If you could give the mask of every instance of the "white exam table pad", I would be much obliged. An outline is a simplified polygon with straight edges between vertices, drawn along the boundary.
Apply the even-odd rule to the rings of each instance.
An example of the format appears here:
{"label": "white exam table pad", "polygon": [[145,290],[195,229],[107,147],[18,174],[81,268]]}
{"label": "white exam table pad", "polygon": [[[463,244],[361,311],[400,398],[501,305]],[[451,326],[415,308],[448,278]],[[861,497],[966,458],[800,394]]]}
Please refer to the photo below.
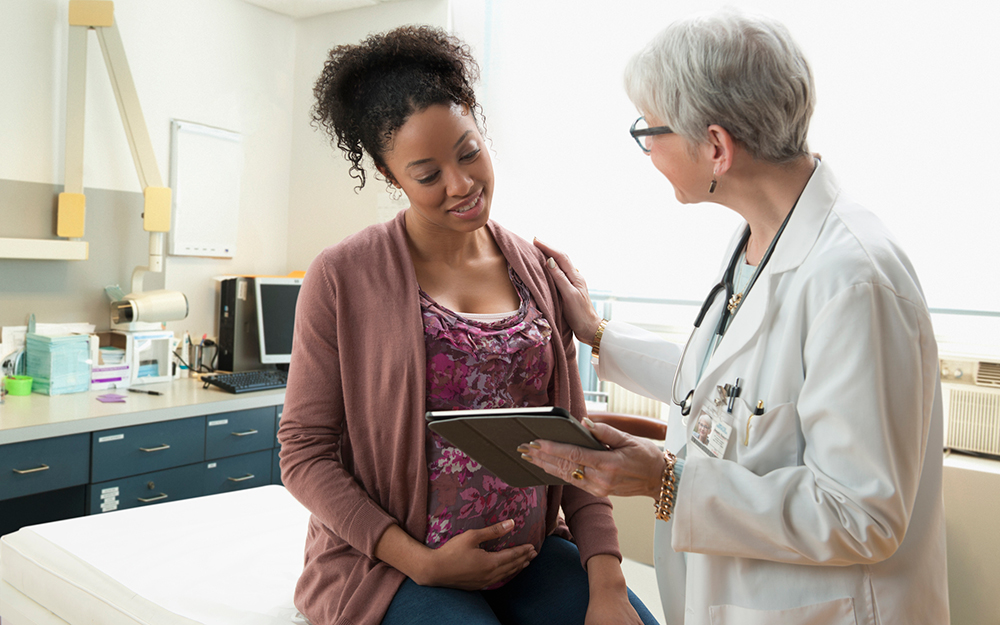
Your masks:
{"label": "white exam table pad", "polygon": [[70,624],[133,625],[269,625],[301,623],[293,604],[294,587],[301,571],[309,512],[281,486],[262,487],[32,526],[0,538],[0,578],[9,586]]}
{"label": "white exam table pad", "polygon": [[[31,625],[137,625],[307,625],[292,603],[294,588],[301,571],[309,512],[282,487],[274,485],[31,526],[0,538],[0,607],[21,608],[27,603],[35,612],[19,611]],[[629,586],[655,615],[663,623],[654,568],[626,559],[621,563]],[[6,625],[12,617],[0,611]]]}

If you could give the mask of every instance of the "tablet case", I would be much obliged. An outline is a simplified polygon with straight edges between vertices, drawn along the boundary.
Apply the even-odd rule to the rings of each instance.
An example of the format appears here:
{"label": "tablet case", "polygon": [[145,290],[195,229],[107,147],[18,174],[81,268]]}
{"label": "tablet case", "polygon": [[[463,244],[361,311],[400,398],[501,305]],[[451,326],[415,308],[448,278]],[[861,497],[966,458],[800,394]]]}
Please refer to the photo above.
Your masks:
{"label": "tablet case", "polygon": [[429,428],[513,487],[526,487],[542,485],[564,485],[566,481],[550,475],[540,468],[522,459],[517,447],[537,439],[551,440],[596,449],[605,449],[588,430],[561,407],[523,408],[441,411],[426,412]]}

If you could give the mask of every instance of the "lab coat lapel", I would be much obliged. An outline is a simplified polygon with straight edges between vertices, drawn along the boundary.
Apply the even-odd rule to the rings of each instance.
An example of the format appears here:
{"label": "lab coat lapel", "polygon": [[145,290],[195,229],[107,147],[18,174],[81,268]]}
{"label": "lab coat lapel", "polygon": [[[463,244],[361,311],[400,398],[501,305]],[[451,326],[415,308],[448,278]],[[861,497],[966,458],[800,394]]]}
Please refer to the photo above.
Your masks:
{"label": "lab coat lapel", "polygon": [[[839,193],[837,184],[830,171],[817,161],[816,169],[806,186],[784,231],[775,247],[772,256],[733,319],[728,330],[711,358],[701,382],[711,381],[710,389],[719,383],[719,371],[745,350],[749,344],[754,344],[761,330],[767,312],[781,303],[773,300],[782,274],[799,266],[812,248]],[[714,320],[718,320],[719,310],[715,310]]]}

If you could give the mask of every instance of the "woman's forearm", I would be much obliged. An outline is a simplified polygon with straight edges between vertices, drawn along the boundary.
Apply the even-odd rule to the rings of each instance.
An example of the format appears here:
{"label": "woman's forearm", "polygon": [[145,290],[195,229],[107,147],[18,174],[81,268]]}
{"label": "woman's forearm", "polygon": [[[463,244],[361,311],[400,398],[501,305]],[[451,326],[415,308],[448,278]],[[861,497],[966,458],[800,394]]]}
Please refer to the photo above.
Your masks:
{"label": "woman's forearm", "polygon": [[619,560],[615,556],[608,554],[601,554],[591,557],[587,562],[587,569],[591,599],[600,596],[605,596],[613,594],[627,594],[627,588],[626,583]]}
{"label": "woman's forearm", "polygon": [[399,526],[394,524],[389,526],[377,543],[375,550],[375,557],[403,573],[418,584],[424,585],[426,578],[427,555],[429,548],[417,541]]}

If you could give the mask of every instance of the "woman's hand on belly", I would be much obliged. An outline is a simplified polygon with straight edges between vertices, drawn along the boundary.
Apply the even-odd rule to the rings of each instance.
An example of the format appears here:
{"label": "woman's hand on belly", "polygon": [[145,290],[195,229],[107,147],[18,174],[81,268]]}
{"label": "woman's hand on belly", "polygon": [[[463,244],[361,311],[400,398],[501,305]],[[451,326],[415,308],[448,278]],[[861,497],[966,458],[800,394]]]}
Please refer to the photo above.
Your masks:
{"label": "woman's hand on belly", "polygon": [[487,551],[480,548],[480,544],[500,537],[510,532],[515,524],[508,520],[485,528],[469,530],[451,538],[437,549],[429,549],[428,563],[425,569],[426,582],[414,580],[423,585],[440,586],[469,590],[478,590],[489,587],[511,578],[525,568],[537,554],[534,547],[530,543],[496,551]]}
{"label": "woman's hand on belly", "polygon": [[469,530],[453,537],[436,549],[429,548],[412,538],[398,526],[394,525],[387,530],[376,548],[375,556],[404,573],[419,585],[447,587],[466,590],[479,590],[509,579],[525,568],[537,554],[534,547],[529,544],[517,546],[497,551],[486,551],[480,548],[481,543],[501,537],[513,529],[514,521],[508,520],[485,528]]}

